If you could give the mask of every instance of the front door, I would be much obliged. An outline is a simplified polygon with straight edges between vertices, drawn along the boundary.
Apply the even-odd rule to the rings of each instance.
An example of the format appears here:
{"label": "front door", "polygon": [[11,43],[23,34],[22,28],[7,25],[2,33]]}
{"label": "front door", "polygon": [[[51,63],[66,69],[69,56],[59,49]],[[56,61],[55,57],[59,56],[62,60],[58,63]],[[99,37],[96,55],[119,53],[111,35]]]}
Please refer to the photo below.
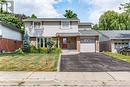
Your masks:
{"label": "front door", "polygon": [[65,49],[67,49],[67,38],[63,38],[62,44],[62,48]]}

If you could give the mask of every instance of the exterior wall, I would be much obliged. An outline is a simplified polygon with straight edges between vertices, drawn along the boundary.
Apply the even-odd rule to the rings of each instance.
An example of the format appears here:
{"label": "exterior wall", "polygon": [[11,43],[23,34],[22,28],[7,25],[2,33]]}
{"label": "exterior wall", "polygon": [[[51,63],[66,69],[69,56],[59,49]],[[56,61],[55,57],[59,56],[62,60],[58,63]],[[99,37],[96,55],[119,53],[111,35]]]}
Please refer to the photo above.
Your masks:
{"label": "exterior wall", "polygon": [[2,36],[2,30],[0,28],[0,36]]}
{"label": "exterior wall", "polygon": [[57,33],[71,33],[78,32],[78,25],[77,27],[78,22],[72,22],[72,26],[71,24],[70,29],[62,29],[60,23],[61,22],[45,22],[44,25],[45,23],[44,28],[44,36],[47,37],[53,37],[54,36],[55,37]]}
{"label": "exterior wall", "polygon": [[9,27],[2,26],[0,23],[0,31],[2,35],[2,38],[5,38],[15,40],[22,41],[22,34],[20,32],[7,28]]}
{"label": "exterior wall", "polygon": [[[61,26],[61,22],[59,21],[44,21],[43,23],[42,21],[42,26],[41,30],[43,30],[43,32],[42,36],[45,37],[56,37],[56,34],[59,33],[71,33],[78,32],[78,21],[74,21],[70,23],[70,28],[68,29],[62,29]],[[33,23],[29,22],[25,22],[25,26],[27,31],[29,32],[29,28],[33,29],[34,30],[31,24]]]}
{"label": "exterior wall", "polygon": [[111,53],[111,40],[106,36],[101,33],[99,35],[99,42],[100,52],[105,51],[110,51]]}
{"label": "exterior wall", "polygon": [[4,38],[0,38],[0,50],[5,50],[7,52],[12,52],[19,48],[21,48],[22,42],[23,41],[13,40]]}
{"label": "exterior wall", "polygon": [[[60,47],[64,49],[77,49],[77,37],[60,37]],[[66,38],[67,40],[67,45],[66,43],[67,47],[68,48],[63,48],[62,44],[63,46],[63,38]]]}
{"label": "exterior wall", "polygon": [[105,51],[110,51],[111,53],[111,41],[109,40],[110,41],[106,41],[100,42],[100,52]]}
{"label": "exterior wall", "polygon": [[77,51],[80,52],[80,37],[77,37]]}
{"label": "exterior wall", "polygon": [[80,25],[78,26],[79,30],[91,30],[91,25]]}
{"label": "exterior wall", "polygon": [[99,37],[96,37],[96,52],[100,52],[99,41]]}
{"label": "exterior wall", "polygon": [[116,48],[115,50],[114,46],[115,48],[114,41],[111,41],[111,52],[116,53],[117,53]]}

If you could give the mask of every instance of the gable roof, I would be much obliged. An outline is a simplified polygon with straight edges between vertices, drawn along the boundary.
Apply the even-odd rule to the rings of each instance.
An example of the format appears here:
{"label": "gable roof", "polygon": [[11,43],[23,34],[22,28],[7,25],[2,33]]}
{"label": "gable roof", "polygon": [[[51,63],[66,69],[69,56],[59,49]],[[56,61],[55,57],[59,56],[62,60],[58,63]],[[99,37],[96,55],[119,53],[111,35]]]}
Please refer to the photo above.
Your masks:
{"label": "gable roof", "polygon": [[99,31],[99,32],[110,39],[130,39],[130,30],[109,30],[105,31]]}
{"label": "gable roof", "polygon": [[32,21],[79,21],[79,19],[73,19],[61,18],[35,18],[37,19],[31,18],[26,19],[22,20],[25,22]]}
{"label": "gable roof", "polygon": [[4,26],[10,29],[15,31],[20,32],[20,30],[14,26],[10,24],[0,21],[0,25]]}
{"label": "gable roof", "polygon": [[62,36],[63,37],[68,36],[66,37],[71,36],[99,36],[99,33],[95,31],[91,30],[79,30],[78,32],[70,33],[57,33],[57,36]]}

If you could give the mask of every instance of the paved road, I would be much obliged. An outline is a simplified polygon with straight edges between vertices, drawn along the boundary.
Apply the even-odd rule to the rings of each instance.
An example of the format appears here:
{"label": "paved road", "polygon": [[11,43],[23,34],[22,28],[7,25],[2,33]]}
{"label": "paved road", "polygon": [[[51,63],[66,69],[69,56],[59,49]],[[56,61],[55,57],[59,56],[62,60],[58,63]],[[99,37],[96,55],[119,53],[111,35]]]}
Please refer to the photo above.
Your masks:
{"label": "paved road", "polygon": [[60,71],[63,72],[103,72],[118,71],[130,71],[130,63],[120,60],[109,57],[102,54],[94,53],[79,53],[81,54],[69,55],[62,55],[61,58],[62,56],[61,62],[61,66]]}

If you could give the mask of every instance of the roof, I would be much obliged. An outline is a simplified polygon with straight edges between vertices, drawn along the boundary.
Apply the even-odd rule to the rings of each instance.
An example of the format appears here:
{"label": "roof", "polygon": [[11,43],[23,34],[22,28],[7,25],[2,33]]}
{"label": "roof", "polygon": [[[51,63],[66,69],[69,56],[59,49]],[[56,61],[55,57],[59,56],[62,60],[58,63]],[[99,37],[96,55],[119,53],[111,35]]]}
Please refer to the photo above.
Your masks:
{"label": "roof", "polygon": [[73,19],[61,18],[35,18],[37,19],[31,18],[26,19],[22,20],[25,22],[32,21],[79,21],[79,19]]}
{"label": "roof", "polygon": [[95,31],[91,30],[79,30],[79,32],[71,33],[57,33],[57,36],[64,37],[65,37],[68,36],[66,37],[73,36],[99,36],[99,33]]}
{"label": "roof", "polygon": [[10,24],[8,24],[4,22],[0,21],[0,24],[3,26],[7,27],[12,30],[20,32],[20,30],[14,26]]}
{"label": "roof", "polygon": [[99,31],[100,33],[104,35],[110,39],[130,39],[130,30],[108,30],[106,31]]}
{"label": "roof", "polygon": [[88,22],[80,22],[79,24],[80,26],[85,25],[92,25],[92,23]]}
{"label": "roof", "polygon": [[74,32],[76,33],[57,33],[57,36],[63,37],[67,37],[66,36],[68,37],[73,36],[79,36],[81,34],[78,32]]}
{"label": "roof", "polygon": [[79,30],[80,36],[99,36],[99,33],[93,30]]}

